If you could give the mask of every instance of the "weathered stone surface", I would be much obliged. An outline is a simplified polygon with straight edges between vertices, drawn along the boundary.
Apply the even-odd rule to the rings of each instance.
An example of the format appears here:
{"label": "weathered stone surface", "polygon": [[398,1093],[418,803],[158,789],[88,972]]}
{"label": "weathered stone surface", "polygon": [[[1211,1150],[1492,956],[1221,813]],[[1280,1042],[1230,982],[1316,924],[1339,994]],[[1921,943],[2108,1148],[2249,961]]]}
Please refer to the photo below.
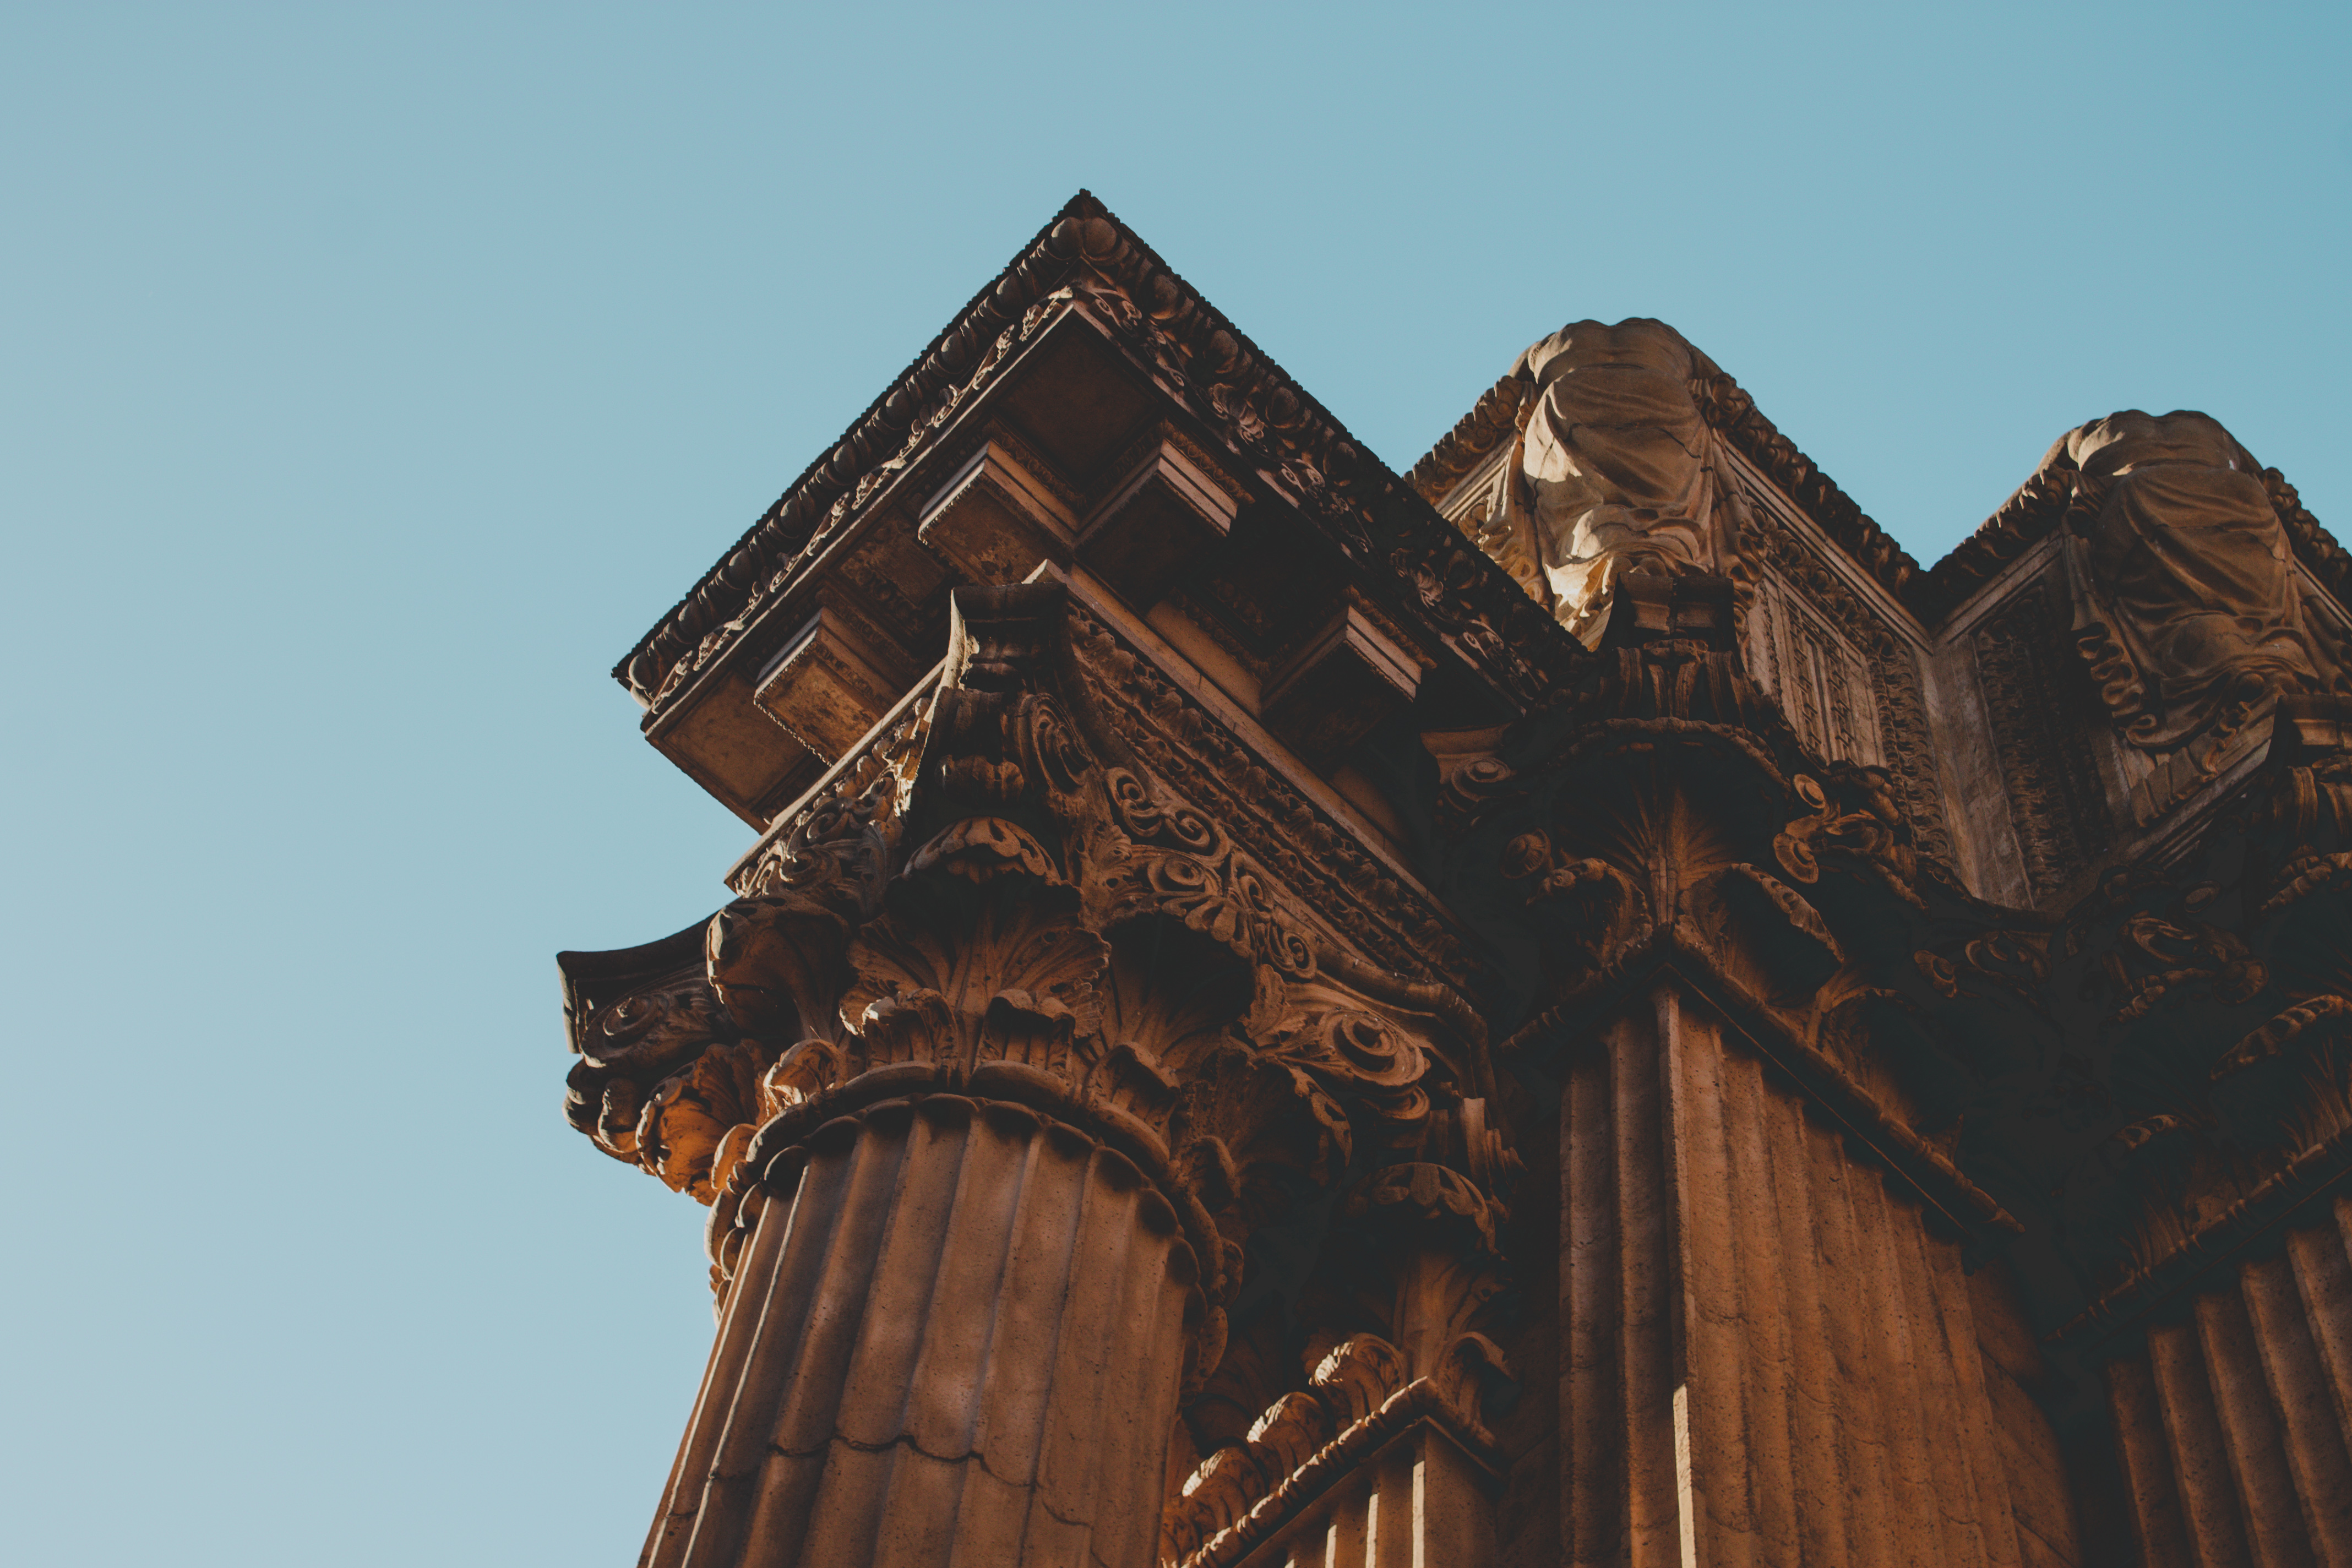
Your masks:
{"label": "weathered stone surface", "polygon": [[754,698],[778,723],[828,764],[848,752],[895,703],[910,683],[910,676],[883,641],[845,609],[824,605],[761,673]]}
{"label": "weathered stone surface", "polygon": [[598,1146],[707,1205],[718,1345],[643,1561],[660,1564],[1068,1563],[1072,1565],[2322,1563],[2352,1557],[2352,699],[2339,693],[2352,561],[2235,440],[2202,416],[2117,415],[2072,431],[1968,545],[1923,573],[1700,353],[1660,322],[1576,323],[1533,348],[1408,477],[1393,475],[1097,203],[1078,197],[623,663],[652,741],[761,831],[709,922],[634,950],[565,955],[569,1119]]}

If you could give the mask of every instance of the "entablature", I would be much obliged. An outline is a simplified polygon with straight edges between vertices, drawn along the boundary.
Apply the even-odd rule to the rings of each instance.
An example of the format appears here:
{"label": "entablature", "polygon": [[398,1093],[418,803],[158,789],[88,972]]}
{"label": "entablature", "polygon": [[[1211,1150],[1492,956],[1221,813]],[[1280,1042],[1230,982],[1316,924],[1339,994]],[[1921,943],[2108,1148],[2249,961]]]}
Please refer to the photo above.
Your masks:
{"label": "entablature", "polygon": [[[1396,682],[1426,659],[1448,704],[1506,714],[1541,700],[1579,650],[1336,422],[1091,200],[1081,195],[885,396],[827,460],[813,468],[616,672],[646,706],[647,738],[737,813],[762,828],[835,759],[824,753],[864,716],[871,722],[928,664],[954,584],[1019,580],[1043,563],[1089,570],[1147,617],[1172,599],[1257,682],[1275,718],[1318,763],[1333,764],[1354,738],[1328,732],[1332,657]],[[1219,554],[1246,557],[1247,573],[1220,572]]]}

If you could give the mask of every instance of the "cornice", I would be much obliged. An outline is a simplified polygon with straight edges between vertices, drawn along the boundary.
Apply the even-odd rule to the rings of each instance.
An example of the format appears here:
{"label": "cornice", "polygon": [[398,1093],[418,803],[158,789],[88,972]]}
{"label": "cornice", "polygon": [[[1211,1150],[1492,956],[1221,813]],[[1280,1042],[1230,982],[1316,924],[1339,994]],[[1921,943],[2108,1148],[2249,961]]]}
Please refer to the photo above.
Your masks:
{"label": "cornice", "polygon": [[1922,621],[1933,626],[2040,541],[2054,532],[2063,520],[2072,494],[2071,474],[2044,465],[1970,535],[1932,567],[1919,582],[1911,603]]}
{"label": "cornice", "polygon": [[788,581],[803,554],[860,514],[1004,356],[1007,335],[1035,326],[1034,313],[1058,290],[1072,288],[1147,374],[1296,507],[1384,598],[1416,612],[1453,649],[1522,705],[1540,702],[1583,651],[1495,566],[1090,194],[1080,191],[860,416],[833,450],[810,467],[613,671],[645,706],[658,709],[677,688],[677,671],[705,663],[747,626],[751,613]]}
{"label": "cornice", "polygon": [[707,637],[723,633],[728,624],[758,601],[805,548],[829,514],[853,501],[858,482],[926,422],[943,395],[952,395],[978,368],[993,337],[1058,285],[1076,265],[1077,251],[1072,237],[1056,237],[1068,218],[1102,216],[1101,205],[1082,190],[990,284],[978,292],[852,424],[832,450],[814,460],[681,600],[646,633],[611,673],[644,704],[651,706],[670,671]]}
{"label": "cornice", "polygon": [[1473,406],[1404,476],[1406,482],[1434,506],[1466,475],[1516,431],[1523,388],[1518,379],[1507,375],[1481,395]]}
{"label": "cornice", "polygon": [[[1083,272],[1114,284],[1138,313],[1134,326],[1175,353],[1158,356],[1178,395],[1242,450],[1270,460],[1265,476],[1297,493],[1356,563],[1403,582],[1404,592],[1525,701],[1538,700],[1554,684],[1545,667],[1573,665],[1575,654],[1544,614],[1477,552],[1451,547],[1459,535],[1428,510],[1517,427],[1522,387],[1508,376],[1498,382],[1400,479],[1089,193],[1080,191],[952,321],[639,642],[612,672],[645,706],[655,706],[677,666],[740,632],[742,617],[781,584],[806,547],[857,510],[989,366],[991,344],[1034,306]],[[2071,486],[2046,463],[1970,536],[1929,570],[1920,565],[1769,419],[1731,375],[1700,377],[1692,390],[1709,425],[1775,484],[1847,555],[1930,626],[2063,521]],[[2311,515],[2280,469],[2264,468],[2262,476],[2301,560],[2338,600],[2352,604],[2352,555]],[[1444,530],[1401,549],[1394,535],[1422,524]],[[1203,395],[1182,396],[1188,379]]]}
{"label": "cornice", "polygon": [[1916,562],[1758,408],[1751,395],[1728,374],[1717,373],[1695,388],[1700,408],[1713,427],[1737,450],[1748,458],[1841,548],[1891,593],[1907,603],[1923,572]]}

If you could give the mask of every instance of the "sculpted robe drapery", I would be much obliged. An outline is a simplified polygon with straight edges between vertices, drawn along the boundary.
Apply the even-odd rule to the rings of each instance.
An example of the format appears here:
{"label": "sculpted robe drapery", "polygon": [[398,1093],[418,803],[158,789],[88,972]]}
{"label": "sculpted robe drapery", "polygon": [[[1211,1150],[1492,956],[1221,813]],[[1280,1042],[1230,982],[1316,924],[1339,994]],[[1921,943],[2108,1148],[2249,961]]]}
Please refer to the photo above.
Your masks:
{"label": "sculpted robe drapery", "polygon": [[1633,319],[1611,326],[1584,321],[1564,327],[1521,353],[1510,374],[1527,384],[1530,401],[1517,445],[1499,477],[1481,542],[1587,646],[1597,646],[1606,626],[1614,579],[1624,571],[1717,571],[1731,553],[1735,494],[1717,468],[1716,439],[1692,395],[1693,379],[1720,373],[1672,328],[1654,320]]}
{"label": "sculpted robe drapery", "polygon": [[2218,422],[2193,411],[2156,416],[2131,409],[2083,426],[2065,437],[2057,451],[2079,471],[2077,509],[2096,508],[2067,544],[2077,604],[2075,635],[2120,731],[2131,743],[2152,752],[2170,751],[2210,729],[2217,747],[2242,727],[2255,704],[2282,691],[2329,690],[2338,681],[2335,663],[2307,621],[2287,537],[2253,461]]}

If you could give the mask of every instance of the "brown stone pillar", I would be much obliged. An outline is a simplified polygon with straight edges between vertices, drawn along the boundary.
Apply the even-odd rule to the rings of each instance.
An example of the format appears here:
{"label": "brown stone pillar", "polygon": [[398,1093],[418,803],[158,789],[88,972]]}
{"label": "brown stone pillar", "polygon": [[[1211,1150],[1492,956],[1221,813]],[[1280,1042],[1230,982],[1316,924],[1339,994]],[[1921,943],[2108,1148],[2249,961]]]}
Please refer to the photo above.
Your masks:
{"label": "brown stone pillar", "polygon": [[2011,1565],[2022,1562],[2003,1450],[1957,1245],[1934,1234],[1916,1204],[1863,1163],[1703,1005],[1665,983],[1572,1055],[1562,1099],[1563,1359],[1560,1461],[1569,1563],[1680,1568],[1691,1563],[1900,1563]]}
{"label": "brown stone pillar", "polygon": [[1077,1124],[1007,1100],[940,1093],[880,1100],[796,1131],[787,1117],[765,1129],[752,1157],[764,1163],[764,1195],[726,1303],[710,1369],[643,1563],[663,1568],[841,1568],[958,1563],[1145,1568],[1158,1537],[1160,1489],[1185,1353],[1186,1317],[1199,1307],[1195,1263],[1173,1209],[1133,1160]]}
{"label": "brown stone pillar", "polygon": [[[1382,1205],[1435,1204],[1494,1251],[1488,1197],[1412,1155],[1424,1143],[1468,1171],[1491,1172],[1504,1157],[1460,1086],[1491,1081],[1475,1021],[1450,993],[1370,963],[1211,816],[1151,776],[1095,702],[1099,683],[1141,668],[1054,584],[960,591],[940,683],[777,825],[730,882],[740,897],[696,933],[612,954],[569,954],[573,1121],[605,1148],[712,1205],[710,1247],[722,1315],[711,1363],[641,1563],[649,1568],[823,1568],[966,1563],[1035,1568],[1150,1568],[1159,1546],[1180,1393],[1219,1365],[1226,1304],[1256,1226],[1303,1212],[1372,1150],[1402,1163]],[[1432,1258],[1408,1310],[1381,1322],[1408,1347],[1336,1359],[1328,1400],[1298,1394],[1265,1463],[1234,1445],[1226,1466],[1272,1484],[1327,1447],[1317,1497],[1418,1420],[1438,1420],[1483,1454],[1464,1361],[1443,1348],[1472,1334],[1480,1274]],[[1457,1535],[1480,1522],[1438,1452],[1429,1516]],[[1276,781],[1239,769],[1230,810],[1247,823]]]}
{"label": "brown stone pillar", "polygon": [[2200,1293],[2188,1309],[2146,1329],[2146,1352],[2111,1363],[2105,1373],[2133,1519],[2144,1560],[2150,1564],[2352,1564],[2352,1197],[2340,1196],[2301,1212],[2280,1253],[2239,1264],[2234,1286]]}

